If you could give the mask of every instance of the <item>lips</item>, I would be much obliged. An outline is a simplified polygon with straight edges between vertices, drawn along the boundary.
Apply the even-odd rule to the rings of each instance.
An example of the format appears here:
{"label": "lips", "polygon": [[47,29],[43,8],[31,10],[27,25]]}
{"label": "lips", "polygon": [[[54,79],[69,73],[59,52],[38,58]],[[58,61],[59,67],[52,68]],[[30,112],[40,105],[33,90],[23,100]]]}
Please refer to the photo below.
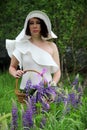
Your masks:
{"label": "lips", "polygon": [[37,33],[39,31],[37,30],[33,30],[34,33]]}

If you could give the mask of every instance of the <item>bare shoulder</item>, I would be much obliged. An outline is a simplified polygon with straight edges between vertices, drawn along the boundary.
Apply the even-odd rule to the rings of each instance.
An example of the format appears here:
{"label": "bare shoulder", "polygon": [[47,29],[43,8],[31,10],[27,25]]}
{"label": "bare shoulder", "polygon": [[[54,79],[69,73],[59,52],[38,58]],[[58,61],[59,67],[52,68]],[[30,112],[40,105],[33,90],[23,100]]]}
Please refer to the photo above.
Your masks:
{"label": "bare shoulder", "polygon": [[53,48],[55,50],[58,48],[56,44],[53,42],[48,41],[48,43],[52,49]]}

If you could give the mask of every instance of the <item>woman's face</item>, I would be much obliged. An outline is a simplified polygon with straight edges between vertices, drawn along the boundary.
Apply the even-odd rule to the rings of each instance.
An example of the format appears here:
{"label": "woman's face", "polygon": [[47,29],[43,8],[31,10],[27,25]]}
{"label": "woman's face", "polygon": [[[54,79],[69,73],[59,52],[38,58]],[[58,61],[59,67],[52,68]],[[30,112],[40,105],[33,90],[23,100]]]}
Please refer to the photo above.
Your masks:
{"label": "woman's face", "polygon": [[40,35],[41,30],[40,21],[39,19],[35,18],[31,18],[29,21],[29,27],[31,35],[32,36],[36,36]]}

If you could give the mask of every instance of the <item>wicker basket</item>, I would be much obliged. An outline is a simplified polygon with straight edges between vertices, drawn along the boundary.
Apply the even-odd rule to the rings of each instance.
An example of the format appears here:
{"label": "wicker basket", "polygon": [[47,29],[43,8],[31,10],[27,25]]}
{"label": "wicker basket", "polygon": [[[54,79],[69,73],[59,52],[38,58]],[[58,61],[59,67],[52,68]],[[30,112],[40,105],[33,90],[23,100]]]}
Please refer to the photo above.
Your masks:
{"label": "wicker basket", "polygon": [[[20,91],[18,88],[18,79],[19,81],[18,77],[16,80],[16,84],[15,93],[17,97],[18,101],[18,102],[23,103],[25,103],[26,98],[26,94],[25,93]],[[37,73],[42,77],[43,77],[38,71],[34,70],[25,70],[24,73],[29,72],[27,71],[31,71]]]}

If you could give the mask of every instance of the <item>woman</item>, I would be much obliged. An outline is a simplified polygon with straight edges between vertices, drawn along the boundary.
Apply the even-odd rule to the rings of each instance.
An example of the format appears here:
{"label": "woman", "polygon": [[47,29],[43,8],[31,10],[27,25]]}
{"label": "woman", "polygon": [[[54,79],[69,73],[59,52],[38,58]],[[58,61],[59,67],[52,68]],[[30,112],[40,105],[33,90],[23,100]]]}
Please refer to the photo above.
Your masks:
{"label": "woman", "polygon": [[[25,70],[35,70],[41,73],[44,68],[46,69],[46,73],[44,75],[45,79],[52,84],[55,85],[57,84],[60,78],[61,74],[60,67],[60,63],[58,50],[56,44],[52,42],[48,41],[48,39],[55,38],[56,38],[56,36],[51,30],[51,24],[49,19],[47,15],[44,13],[40,11],[33,11],[29,13],[25,21],[24,28],[20,34],[16,37],[15,44],[15,48],[13,52],[11,57],[11,61],[9,69],[10,74],[16,78],[20,78],[22,75],[22,80],[21,82],[20,89],[24,89],[26,85],[27,80],[30,78],[33,84],[38,84],[40,81],[42,77],[38,76],[37,75],[37,74],[32,72],[32,71],[28,73],[25,73]],[[22,69],[17,69],[17,68],[19,64]],[[8,46],[7,49],[9,52]]]}

